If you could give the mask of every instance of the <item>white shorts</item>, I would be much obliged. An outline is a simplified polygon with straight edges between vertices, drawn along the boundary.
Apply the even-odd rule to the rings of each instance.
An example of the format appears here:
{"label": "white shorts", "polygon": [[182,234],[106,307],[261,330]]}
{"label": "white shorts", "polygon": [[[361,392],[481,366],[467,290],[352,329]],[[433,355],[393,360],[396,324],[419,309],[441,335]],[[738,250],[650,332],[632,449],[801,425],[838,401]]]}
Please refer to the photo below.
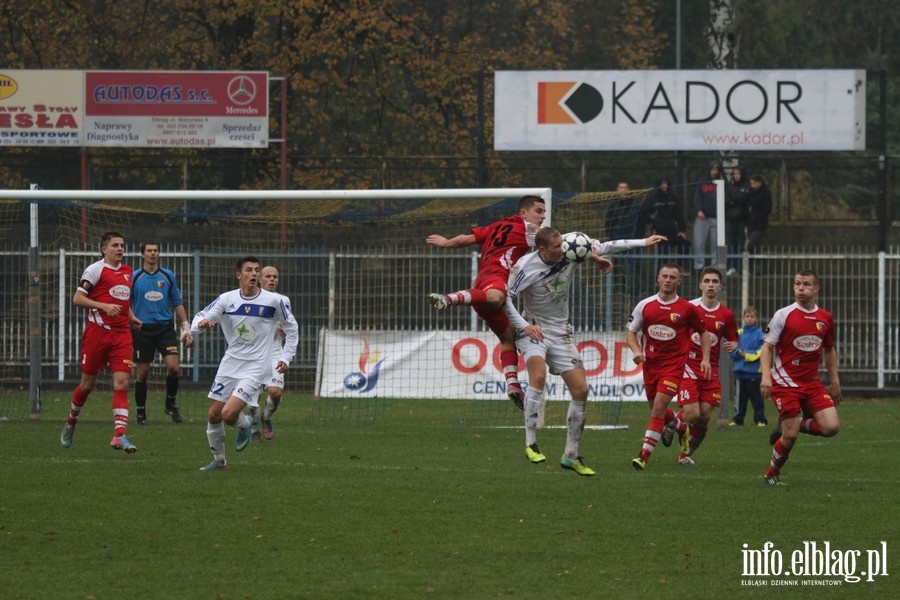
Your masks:
{"label": "white shorts", "polygon": [[212,400],[224,403],[232,396],[237,397],[250,407],[258,407],[258,398],[264,386],[256,381],[249,379],[242,379],[217,376],[212,385],[208,394],[208,398]]}
{"label": "white shorts", "polygon": [[549,332],[543,331],[544,341],[539,342],[521,332],[516,341],[517,350],[523,356],[526,363],[530,357],[538,356],[544,359],[549,368],[551,374],[558,375],[576,369],[584,369],[583,363],[571,333],[559,333]]}
{"label": "white shorts", "polygon": [[267,387],[275,387],[284,390],[284,374],[279,372],[277,369],[278,364],[281,360],[273,360],[272,367],[272,375],[267,384]]}

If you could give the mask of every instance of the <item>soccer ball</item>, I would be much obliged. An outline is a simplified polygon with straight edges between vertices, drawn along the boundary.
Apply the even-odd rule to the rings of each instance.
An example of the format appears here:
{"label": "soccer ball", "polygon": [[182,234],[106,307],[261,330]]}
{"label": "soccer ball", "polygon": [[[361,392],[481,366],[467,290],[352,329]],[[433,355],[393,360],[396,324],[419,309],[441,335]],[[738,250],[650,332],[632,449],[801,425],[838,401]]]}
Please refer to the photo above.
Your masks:
{"label": "soccer ball", "polygon": [[586,234],[579,232],[570,232],[563,236],[562,250],[565,258],[574,263],[580,263],[587,259],[592,252],[591,240]]}

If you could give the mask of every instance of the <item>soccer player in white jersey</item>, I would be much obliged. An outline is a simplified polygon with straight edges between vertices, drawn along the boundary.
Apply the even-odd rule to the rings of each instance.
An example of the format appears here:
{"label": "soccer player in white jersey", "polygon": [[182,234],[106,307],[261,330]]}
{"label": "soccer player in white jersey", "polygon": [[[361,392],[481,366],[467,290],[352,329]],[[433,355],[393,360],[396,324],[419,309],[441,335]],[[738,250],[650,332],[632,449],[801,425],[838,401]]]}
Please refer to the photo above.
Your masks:
{"label": "soccer player in white jersey", "polygon": [[242,411],[245,406],[258,407],[258,395],[272,378],[272,340],[278,324],[285,331],[285,342],[281,358],[274,368],[282,374],[286,372],[295,353],[298,339],[297,323],[282,296],[259,288],[260,262],[254,255],[238,259],[236,275],[241,287],[223,294],[196,315],[191,323],[191,330],[194,335],[220,324],[227,343],[227,348],[208,395],[211,401],[208,416],[207,436],[214,460],[200,470],[209,471],[226,468],[224,423],[237,428],[239,432],[235,445],[236,451],[241,452],[250,442],[253,420]]}
{"label": "soccer player in white jersey", "polygon": [[[524,312],[520,314],[508,296],[506,303],[507,315],[517,331],[517,349],[525,358],[529,379],[524,405],[526,433],[526,456],[533,463],[543,462],[546,458],[540,451],[536,437],[536,431],[540,422],[541,402],[546,380],[546,370],[548,363],[552,373],[561,375],[569,390],[572,398],[568,409],[566,449],[560,461],[561,467],[570,469],[583,476],[592,476],[596,472],[585,465],[579,453],[579,443],[584,427],[588,389],[584,367],[575,343],[569,319],[569,294],[574,264],[564,258],[561,233],[554,228],[546,227],[537,232],[535,240],[537,251],[520,258],[511,270],[509,286],[510,296],[520,296]],[[592,239],[592,253],[588,256],[608,273],[613,264],[601,255],[637,247],[653,245],[664,240],[664,236],[653,236],[644,240],[621,240],[603,243]]]}
{"label": "soccer player in white jersey", "polygon": [[[250,407],[250,415],[253,420],[252,442],[260,442],[260,434],[257,420],[262,426],[264,439],[271,440],[274,436],[274,429],[271,418],[280,404],[283,395],[284,385],[284,374],[278,371],[277,364],[281,359],[284,344],[285,332],[280,326],[276,326],[276,332],[272,340],[273,347],[272,352],[273,372],[266,388],[267,394],[266,405],[261,417],[259,415],[261,407]],[[273,266],[264,266],[261,271],[261,287],[265,290],[279,295],[289,310],[293,310],[289,298],[276,292],[279,281],[279,271]]]}

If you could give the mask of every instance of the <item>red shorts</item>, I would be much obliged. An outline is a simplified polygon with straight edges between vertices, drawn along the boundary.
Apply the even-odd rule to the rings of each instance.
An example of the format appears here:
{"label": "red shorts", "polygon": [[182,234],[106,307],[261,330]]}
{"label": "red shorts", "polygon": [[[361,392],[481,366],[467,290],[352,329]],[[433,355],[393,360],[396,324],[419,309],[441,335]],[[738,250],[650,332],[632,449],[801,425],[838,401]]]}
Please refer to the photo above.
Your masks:
{"label": "red shorts", "polygon": [[718,377],[714,377],[709,380],[696,379],[685,377],[682,381],[679,388],[677,405],[680,407],[691,404],[696,404],[703,402],[715,407],[719,407],[721,403],[721,383]]}
{"label": "red shorts", "polygon": [[508,295],[508,286],[509,272],[498,268],[478,272],[472,287],[486,292],[491,289],[496,289],[502,291],[504,296]]}
{"label": "red shorts", "polygon": [[652,404],[655,397],[658,393],[664,394],[673,397],[677,395],[679,387],[682,381],[684,371],[683,366],[677,368],[665,367],[658,370],[653,368],[652,362],[643,364],[643,376],[645,387],[645,391],[648,401]]}
{"label": "red shorts", "polygon": [[101,326],[88,322],[83,333],[81,343],[81,369],[83,374],[90,375],[96,375],[108,365],[111,372],[125,372],[130,373],[132,369],[132,341],[130,329],[122,329],[108,330]]}
{"label": "red shorts", "polygon": [[778,411],[781,420],[795,418],[803,414],[811,417],[822,410],[836,406],[831,397],[820,381],[803,384],[800,388],[773,386],[771,392],[772,400]]}
{"label": "red shorts", "polygon": [[[509,328],[510,324],[503,305],[496,307],[480,304],[473,305],[473,309],[485,322],[492,331],[499,337]],[[501,270],[492,270],[479,273],[473,283],[473,288],[485,291],[496,289],[502,291],[504,296],[508,296],[508,273]]]}

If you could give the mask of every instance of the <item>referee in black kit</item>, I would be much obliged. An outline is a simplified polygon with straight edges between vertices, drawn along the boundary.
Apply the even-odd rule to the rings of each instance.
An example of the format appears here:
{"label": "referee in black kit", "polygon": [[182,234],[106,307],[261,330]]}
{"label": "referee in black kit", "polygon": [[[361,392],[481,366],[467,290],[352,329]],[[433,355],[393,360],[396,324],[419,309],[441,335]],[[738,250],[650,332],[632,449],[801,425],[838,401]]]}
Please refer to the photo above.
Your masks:
{"label": "referee in black kit", "polygon": [[141,243],[142,267],[133,272],[131,303],[133,315],[141,322],[141,326],[132,328],[134,361],[137,365],[135,383],[135,398],[137,410],[137,425],[146,424],[147,381],[151,363],[158,350],[166,365],[166,389],[165,412],[176,424],[183,421],[176,404],[180,373],[179,342],[173,327],[173,309],[181,328],[180,341],[188,348],[192,343],[190,327],[180,290],[173,272],[159,266],[160,250],[159,243]]}

